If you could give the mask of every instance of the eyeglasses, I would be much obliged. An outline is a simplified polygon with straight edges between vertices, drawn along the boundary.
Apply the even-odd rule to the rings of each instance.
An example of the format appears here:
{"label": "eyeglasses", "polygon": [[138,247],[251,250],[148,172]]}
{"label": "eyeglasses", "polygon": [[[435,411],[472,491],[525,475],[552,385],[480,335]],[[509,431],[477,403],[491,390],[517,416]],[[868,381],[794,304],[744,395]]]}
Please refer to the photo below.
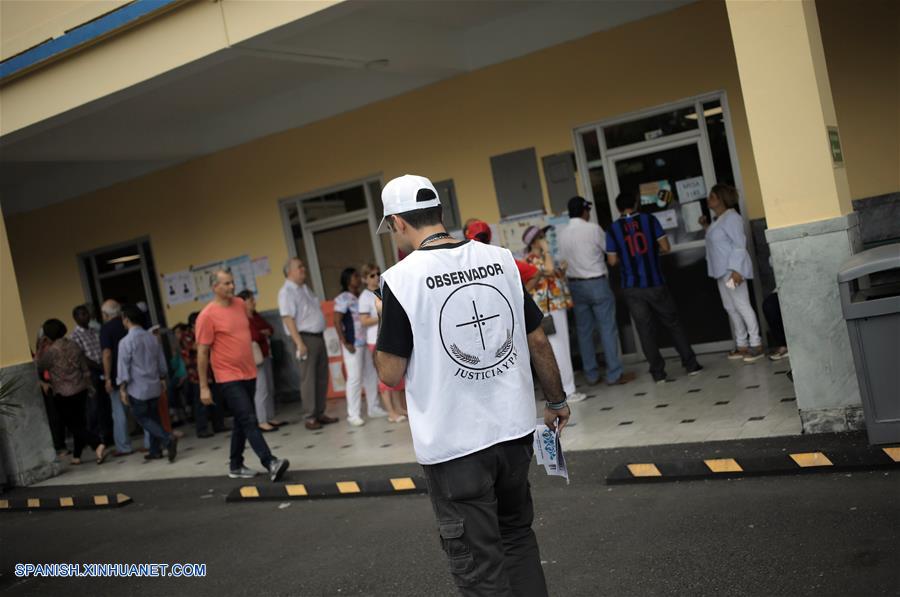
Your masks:
{"label": "eyeglasses", "polygon": [[368,275],[368,278],[375,278],[380,276],[380,272],[373,272]]}

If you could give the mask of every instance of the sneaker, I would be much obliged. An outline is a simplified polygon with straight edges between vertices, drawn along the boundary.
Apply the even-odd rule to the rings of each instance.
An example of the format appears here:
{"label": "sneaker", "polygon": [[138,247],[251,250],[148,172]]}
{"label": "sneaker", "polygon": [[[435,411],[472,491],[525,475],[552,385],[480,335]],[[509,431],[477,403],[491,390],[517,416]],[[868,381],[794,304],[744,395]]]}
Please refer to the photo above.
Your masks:
{"label": "sneaker", "polygon": [[587,395],[580,392],[576,392],[567,397],[567,402],[571,403],[575,403],[583,401],[587,399]]}
{"label": "sneaker", "polygon": [[769,354],[768,358],[772,361],[778,361],[789,357],[788,347],[781,347]]}
{"label": "sneaker", "polygon": [[276,482],[280,480],[289,467],[289,461],[286,459],[276,458],[271,461],[269,468],[269,477],[272,482]]}
{"label": "sneaker", "polygon": [[173,436],[167,451],[168,459],[169,463],[174,462],[177,453],[178,437]]}
{"label": "sneaker", "polygon": [[749,351],[746,347],[739,347],[734,350],[730,351],[726,357],[730,360],[741,360],[748,355]]}
{"label": "sneaker", "polygon": [[764,357],[765,355],[761,346],[749,349],[743,358],[743,361],[747,363],[752,363]]}
{"label": "sneaker", "polygon": [[368,415],[369,418],[381,418],[388,417],[389,413],[381,407],[376,407],[369,410]]}
{"label": "sneaker", "polygon": [[243,466],[238,469],[233,469],[228,472],[228,477],[232,479],[239,479],[237,478],[245,479],[254,478],[258,473],[254,470]]}
{"label": "sneaker", "polygon": [[365,421],[359,417],[350,416],[346,419],[350,425],[354,427],[359,427],[364,425]]}
{"label": "sneaker", "polygon": [[658,385],[663,385],[670,382],[674,382],[676,380],[667,377],[656,380],[655,383]]}
{"label": "sneaker", "polygon": [[695,376],[699,374],[703,371],[704,367],[703,366],[698,364],[697,367],[689,371],[688,370],[688,375],[691,376]]}

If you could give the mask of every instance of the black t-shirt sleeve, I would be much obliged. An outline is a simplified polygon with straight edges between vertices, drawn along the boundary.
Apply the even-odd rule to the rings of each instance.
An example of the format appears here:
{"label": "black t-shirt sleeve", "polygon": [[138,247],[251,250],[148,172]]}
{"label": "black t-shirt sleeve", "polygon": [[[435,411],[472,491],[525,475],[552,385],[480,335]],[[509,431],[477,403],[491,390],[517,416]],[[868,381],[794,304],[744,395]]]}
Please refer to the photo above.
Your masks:
{"label": "black t-shirt sleeve", "polygon": [[377,350],[405,358],[409,358],[413,348],[413,334],[408,316],[400,303],[391,291],[386,281],[382,286],[383,306],[379,333],[377,343]]}
{"label": "black t-shirt sleeve", "polygon": [[526,333],[530,333],[537,329],[540,326],[544,316],[539,307],[537,306],[529,292],[525,290],[523,284],[524,300],[524,312]]}

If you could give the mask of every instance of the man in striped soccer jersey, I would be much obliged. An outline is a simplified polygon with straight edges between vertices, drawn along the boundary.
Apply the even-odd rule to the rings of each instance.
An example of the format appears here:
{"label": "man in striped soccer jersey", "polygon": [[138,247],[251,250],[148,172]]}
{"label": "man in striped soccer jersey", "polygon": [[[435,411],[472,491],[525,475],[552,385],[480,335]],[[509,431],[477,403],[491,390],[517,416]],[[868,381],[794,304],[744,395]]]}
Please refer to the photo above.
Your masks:
{"label": "man in striped soccer jersey", "polygon": [[620,193],[615,202],[621,215],[611,226],[606,236],[608,262],[610,266],[622,265],[621,281],[626,302],[635,322],[643,351],[650,366],[650,373],[656,383],[666,383],[665,363],[657,344],[656,319],[667,328],[672,338],[676,349],[688,374],[695,375],[702,371],[678,317],[676,306],[666,285],[659,259],[660,254],[668,253],[671,248],[667,236],[660,223],[652,214],[637,212],[637,196],[631,193]]}

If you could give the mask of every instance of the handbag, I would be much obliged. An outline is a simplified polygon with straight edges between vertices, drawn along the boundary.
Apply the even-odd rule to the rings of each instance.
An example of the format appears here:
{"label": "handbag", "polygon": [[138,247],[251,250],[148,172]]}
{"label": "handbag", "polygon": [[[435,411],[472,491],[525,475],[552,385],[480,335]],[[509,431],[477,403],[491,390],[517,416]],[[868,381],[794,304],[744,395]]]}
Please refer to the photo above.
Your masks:
{"label": "handbag", "polygon": [[[555,334],[556,330],[555,323],[551,315],[548,314],[542,319],[541,324],[545,334],[548,336]],[[550,300],[550,293],[548,285],[547,298],[547,309],[549,312]]]}
{"label": "handbag", "polygon": [[253,358],[255,363],[257,367],[263,364],[265,360],[263,353],[259,344],[254,340],[251,345],[252,347]]}

